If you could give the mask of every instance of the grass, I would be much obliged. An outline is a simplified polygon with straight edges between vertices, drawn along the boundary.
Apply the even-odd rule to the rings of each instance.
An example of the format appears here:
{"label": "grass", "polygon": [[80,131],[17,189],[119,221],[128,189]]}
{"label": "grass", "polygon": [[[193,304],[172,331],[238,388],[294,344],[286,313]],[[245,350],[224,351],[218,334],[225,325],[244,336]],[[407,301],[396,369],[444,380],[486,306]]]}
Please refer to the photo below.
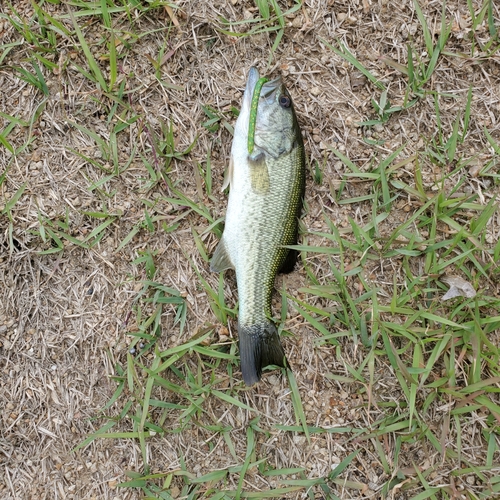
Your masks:
{"label": "grass", "polygon": [[[360,369],[353,373],[355,379],[361,381],[370,394],[373,389],[373,366],[368,370],[369,380],[362,374],[370,363],[380,363],[385,358],[398,380],[402,399],[381,404],[392,413],[366,429],[367,436],[385,434],[397,414],[397,435],[405,436],[409,443],[424,441],[445,459],[455,460],[461,455],[460,440],[456,451],[445,445],[448,435],[460,436],[462,427],[475,418],[475,412],[481,408],[486,411],[489,431],[497,432],[500,409],[497,398],[499,375],[497,360],[499,355],[499,348],[488,340],[488,335],[500,327],[499,304],[498,298],[482,293],[471,299],[462,298],[447,305],[438,300],[444,287],[437,281],[444,271],[464,276],[477,284],[477,275],[487,277],[499,272],[494,260],[495,249],[484,247],[485,224],[497,209],[493,199],[486,205],[474,203],[477,196],[450,199],[439,190],[384,242],[377,233],[376,212],[372,223],[362,228],[351,220],[351,227],[345,234],[352,234],[355,241],[341,234],[332,225],[333,233],[318,235],[339,246],[340,269],[329,259],[337,284],[333,286],[329,283],[306,288],[303,292],[329,299],[335,304],[346,304],[334,313],[311,308],[302,302],[305,311],[326,319],[329,323],[351,328],[354,342],[357,336],[365,347],[371,347]],[[365,278],[368,261],[391,262],[393,266],[397,258],[400,274],[394,277],[393,294],[388,305],[379,304],[374,288]],[[372,177],[359,171],[351,174],[372,181],[371,200],[375,207],[382,209],[389,205],[389,201],[398,197],[386,176],[381,175],[389,162],[381,162]],[[436,401],[450,406],[447,427],[441,436],[434,434],[427,424],[429,406]],[[347,281],[356,276],[364,291],[358,299],[350,295]],[[419,256],[425,261],[424,275],[416,276],[412,270],[412,261]],[[367,321],[357,312],[368,299],[370,303]],[[456,215],[466,210],[470,216],[466,224],[458,224]],[[429,488],[423,482],[424,490],[433,493],[447,494],[447,488]],[[304,252],[323,252],[323,248],[303,246],[298,247]],[[452,237],[445,236],[439,229],[443,223],[449,227]],[[348,270],[341,266],[346,254],[350,255],[351,264]],[[426,151],[421,161],[432,162],[435,156]],[[495,470],[495,465],[487,459],[483,470]],[[383,491],[387,494],[395,485],[393,480]],[[486,490],[491,494],[496,491],[491,483]],[[488,271],[483,267],[482,258],[486,258]],[[409,242],[400,248],[398,241]],[[408,481],[407,477],[400,476],[400,481]],[[395,182],[396,189],[405,187]],[[377,180],[382,188],[377,190]],[[421,237],[424,230],[428,237]]]}
{"label": "grass", "polygon": [[[170,20],[163,45],[149,59],[157,82],[163,78],[162,66],[173,54],[168,37],[176,27],[175,6],[167,2],[71,2],[66,14],[56,18],[46,2],[34,2],[31,19],[13,8],[0,16],[16,30],[19,40],[1,46],[0,63],[41,98],[28,117],[1,112],[0,142],[10,158],[0,176],[0,188],[9,193],[0,205],[10,255],[17,252],[22,232],[38,257],[89,255],[111,240],[113,255],[127,257],[136,273],[118,287],[133,284],[134,296],[125,322],[126,348],[108,347],[113,393],[93,421],[98,427],[73,449],[78,454],[103,439],[115,444],[132,443],[140,456],[118,487],[127,492],[138,489],[145,498],[346,498],[374,494],[384,498],[400,494],[416,500],[457,498],[456,483],[468,498],[492,498],[499,494],[500,392],[500,302],[496,286],[499,277],[500,243],[493,227],[497,211],[499,139],[488,127],[472,130],[476,90],[472,84],[465,93],[439,92],[430,84],[448,58],[464,58],[448,46],[453,27],[444,3],[440,19],[431,21],[416,0],[413,5],[419,33],[406,44],[405,63],[385,57],[380,60],[398,73],[399,95],[342,41],[321,41],[333,54],[368,77],[372,117],[357,123],[362,132],[376,125],[391,126],[397,119],[429,106],[434,121],[419,133],[423,146],[412,150],[407,142],[384,150],[385,139],[365,140],[373,148],[367,161],[356,159],[332,146],[321,165],[316,158],[308,194],[327,192],[320,206],[321,230],[305,230],[299,245],[304,282],[294,293],[282,286],[280,331],[294,357],[291,368],[265,375],[262,394],[243,385],[233,332],[238,310],[229,298],[227,279],[207,274],[211,245],[223,233],[219,205],[226,201],[215,189],[216,150],[231,137],[235,106],[221,110],[204,100],[197,133],[181,146],[174,118],[155,125],[135,101],[133,74],[120,70],[125,59],[135,56],[132,46],[156,31],[140,32],[135,25],[164,10]],[[100,208],[53,209],[36,205],[36,219],[26,228],[19,215],[31,184],[13,180],[10,169],[32,148],[37,125],[52,91],[49,80],[60,68],[84,81],[100,123],[68,120],[66,125],[87,147],[66,152],[83,163],[84,190],[99,198]],[[257,1],[251,20],[218,19],[217,31],[226,36],[248,38],[263,34],[272,34],[268,66],[288,41],[288,20],[304,7],[297,1],[286,11],[278,1]],[[493,2],[486,0],[478,8],[469,0],[471,57],[491,58],[498,53],[498,33]],[[191,286],[207,307],[200,314],[181,287],[163,283],[164,247],[176,239],[184,242],[180,257],[190,271]],[[140,209],[132,219],[126,211],[107,208],[121,195],[121,183],[138,170],[134,190]],[[314,332],[308,352],[323,360],[311,383],[309,366],[297,356],[300,332]],[[477,295],[443,300],[449,276],[458,276],[475,288]],[[328,442],[328,472],[308,467],[306,454],[319,454],[324,442]],[[62,39],[78,50],[79,58],[60,65],[53,61]],[[157,451],[174,439],[194,446],[176,449],[176,459],[169,462]],[[329,157],[342,163],[340,183],[326,186]],[[327,423],[322,403],[339,411],[349,404],[340,423]],[[22,45],[26,50],[21,65],[6,66],[3,62]],[[279,459],[280,450],[301,456],[296,468]],[[191,159],[202,137],[210,143],[197,162]],[[378,480],[367,480],[368,460],[377,464]],[[474,133],[484,150],[471,152],[467,142]],[[175,95],[184,87],[162,81],[159,85]],[[321,379],[320,401],[312,404],[316,377]],[[473,177],[469,166],[482,157],[488,157]],[[487,189],[470,189],[472,179],[488,182]],[[204,465],[195,471],[191,454],[198,453]],[[329,403],[337,393],[347,393],[344,399]],[[334,215],[347,213],[342,225]],[[196,329],[194,317],[205,319]],[[479,31],[487,25],[487,40]]]}
{"label": "grass", "polygon": [[[220,28],[220,32],[226,35],[237,37],[246,37],[263,33],[271,33],[276,34],[271,48],[268,60],[268,66],[270,65],[281,42],[285,32],[285,21],[287,17],[297,12],[302,6],[301,0],[295,0],[293,6],[283,12],[277,0],[256,0],[256,5],[260,15],[259,17],[241,21],[231,21],[221,16],[220,21],[222,25],[231,29]],[[240,26],[244,28],[248,27],[247,31],[234,31],[234,27]]]}

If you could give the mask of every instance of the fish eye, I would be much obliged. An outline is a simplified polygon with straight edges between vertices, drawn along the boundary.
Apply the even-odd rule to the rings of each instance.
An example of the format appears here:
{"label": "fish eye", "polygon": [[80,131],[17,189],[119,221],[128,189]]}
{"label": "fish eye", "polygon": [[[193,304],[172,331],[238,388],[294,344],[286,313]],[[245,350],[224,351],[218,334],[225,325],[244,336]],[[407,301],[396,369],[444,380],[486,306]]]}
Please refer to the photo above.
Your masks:
{"label": "fish eye", "polygon": [[285,108],[289,108],[291,104],[291,101],[289,97],[285,95],[281,95],[279,98],[279,103],[281,107]]}

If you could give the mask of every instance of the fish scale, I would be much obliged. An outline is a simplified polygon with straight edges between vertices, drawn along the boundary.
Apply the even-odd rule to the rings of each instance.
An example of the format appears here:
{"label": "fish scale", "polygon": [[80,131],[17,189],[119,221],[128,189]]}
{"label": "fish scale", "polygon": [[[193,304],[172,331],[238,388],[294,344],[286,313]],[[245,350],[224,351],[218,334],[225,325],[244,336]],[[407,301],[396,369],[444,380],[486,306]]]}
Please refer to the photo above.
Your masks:
{"label": "fish scale", "polygon": [[[305,179],[305,160],[303,142],[290,97],[280,78],[263,83],[261,91],[255,88],[263,82],[256,69],[252,67],[250,71],[240,114],[235,127],[229,172],[230,191],[224,232],[211,262],[211,269],[219,272],[232,267],[236,273],[239,303],[238,330],[242,372],[245,383],[251,385],[260,379],[262,368],[270,364],[284,366],[286,361],[275,324],[272,320],[271,302],[275,276],[281,270],[291,271],[294,256],[286,246],[295,244],[297,239],[298,221],[302,205]],[[248,145],[249,134],[255,134],[251,153]],[[255,116],[251,108],[258,103]]]}
{"label": "fish scale", "polygon": [[[250,198],[247,202],[256,204],[248,213],[248,221],[259,221],[252,232],[241,231],[241,236],[248,249],[241,261],[237,263],[237,278],[239,273],[243,276],[238,282],[238,291],[240,304],[239,317],[239,324],[252,324],[271,316],[271,296],[275,276],[283,263],[288,252],[284,245],[291,245],[296,242],[297,220],[297,210],[290,200],[297,199],[301,193],[297,191],[287,190],[288,179],[284,179],[283,170],[285,174],[295,159],[285,156],[273,164],[274,179],[271,177],[271,190],[275,195],[267,198],[264,204],[258,197]],[[296,157],[295,161],[301,161],[303,148],[296,148],[292,154]],[[251,260],[247,258],[248,253],[260,256],[259,260]],[[299,178],[294,181],[291,186],[300,185],[304,180]],[[271,226],[280,229],[272,232],[268,230]],[[302,173],[301,169],[297,169],[298,173]],[[275,190],[273,184],[274,180],[276,183]],[[234,241],[238,246],[241,242]]]}

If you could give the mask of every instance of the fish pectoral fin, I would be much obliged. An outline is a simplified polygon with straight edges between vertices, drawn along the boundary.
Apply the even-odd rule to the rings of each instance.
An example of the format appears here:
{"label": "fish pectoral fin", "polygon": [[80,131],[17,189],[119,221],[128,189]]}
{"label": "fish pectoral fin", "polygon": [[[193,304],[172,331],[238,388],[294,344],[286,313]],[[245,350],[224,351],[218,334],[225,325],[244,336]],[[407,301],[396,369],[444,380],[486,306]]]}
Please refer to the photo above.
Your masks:
{"label": "fish pectoral fin", "polygon": [[210,264],[210,270],[214,272],[221,272],[227,269],[234,269],[234,266],[227,251],[224,239],[222,238],[219,243],[212,257]]}
{"label": "fish pectoral fin", "polygon": [[221,190],[222,193],[228,186],[230,186],[232,181],[234,168],[234,164],[232,156],[231,155],[230,162],[228,168],[225,173],[225,177]]}
{"label": "fish pectoral fin", "polygon": [[256,193],[261,194],[265,194],[269,191],[270,185],[270,181],[268,169],[264,153],[261,153],[254,158],[249,155],[250,177],[251,187]]}

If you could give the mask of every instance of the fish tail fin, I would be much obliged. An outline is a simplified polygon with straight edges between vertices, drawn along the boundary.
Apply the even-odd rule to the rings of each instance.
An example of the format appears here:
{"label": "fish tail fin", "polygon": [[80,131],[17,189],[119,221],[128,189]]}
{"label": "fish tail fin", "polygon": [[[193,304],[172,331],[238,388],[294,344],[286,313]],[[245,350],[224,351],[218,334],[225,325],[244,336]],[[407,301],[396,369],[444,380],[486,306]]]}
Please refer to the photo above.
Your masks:
{"label": "fish tail fin", "polygon": [[263,367],[270,365],[275,365],[284,367],[286,362],[285,354],[280,342],[278,333],[275,325],[271,321],[261,324],[246,326],[239,325],[238,330],[242,373],[245,384],[251,386],[260,380]]}

